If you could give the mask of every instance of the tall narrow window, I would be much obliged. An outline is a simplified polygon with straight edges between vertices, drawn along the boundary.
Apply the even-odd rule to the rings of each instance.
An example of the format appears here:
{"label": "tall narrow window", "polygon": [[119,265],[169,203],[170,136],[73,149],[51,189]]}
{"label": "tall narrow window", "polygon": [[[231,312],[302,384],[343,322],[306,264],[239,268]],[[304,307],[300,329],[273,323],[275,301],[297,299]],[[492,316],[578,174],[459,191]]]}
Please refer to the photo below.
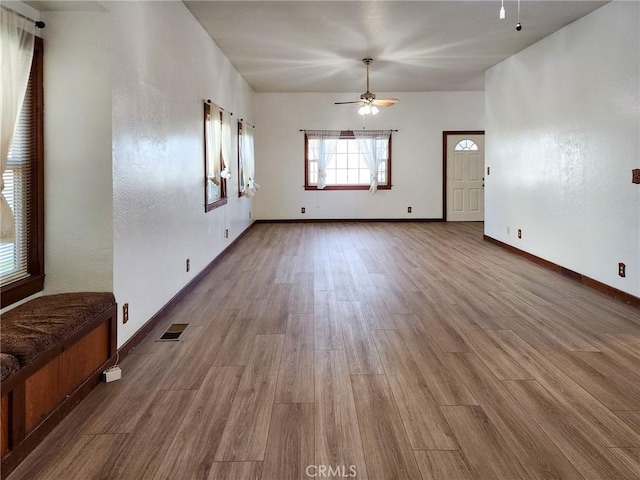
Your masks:
{"label": "tall narrow window", "polygon": [[[43,58],[43,40],[35,37],[30,72],[25,95],[6,158],[2,179],[4,187],[2,193],[10,210],[13,224],[13,231],[7,235],[3,224],[3,237],[0,243],[0,265],[1,305],[4,307],[42,290],[44,281],[44,191],[43,104],[42,72]],[[7,92],[3,92],[3,102],[6,101]],[[8,213],[3,208],[3,217]],[[2,42],[6,41],[3,33]],[[5,126],[3,118],[3,130]]]}
{"label": "tall narrow window", "polygon": [[251,197],[255,195],[260,186],[255,180],[255,167],[254,148],[253,127],[245,122],[238,122],[239,136],[238,148],[239,180],[239,194],[242,196]]}
{"label": "tall narrow window", "polygon": [[226,181],[229,175],[225,162],[229,162],[231,147],[231,130],[228,117],[217,105],[204,102],[204,143],[205,165],[205,211],[209,211],[227,203]]}

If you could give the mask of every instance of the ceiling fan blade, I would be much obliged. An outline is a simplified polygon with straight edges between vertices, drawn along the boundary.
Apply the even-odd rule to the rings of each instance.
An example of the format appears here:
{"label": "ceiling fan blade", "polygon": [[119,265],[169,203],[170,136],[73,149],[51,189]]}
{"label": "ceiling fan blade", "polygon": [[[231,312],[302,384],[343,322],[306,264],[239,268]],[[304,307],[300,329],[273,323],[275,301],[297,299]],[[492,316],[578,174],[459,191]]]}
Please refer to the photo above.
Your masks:
{"label": "ceiling fan blade", "polygon": [[395,98],[391,98],[393,99],[377,99],[372,101],[372,105],[385,107],[389,107],[399,102],[399,99]]}
{"label": "ceiling fan blade", "polygon": [[356,104],[363,103],[360,101],[351,101],[347,102],[335,102],[334,104],[338,105],[341,104]]}

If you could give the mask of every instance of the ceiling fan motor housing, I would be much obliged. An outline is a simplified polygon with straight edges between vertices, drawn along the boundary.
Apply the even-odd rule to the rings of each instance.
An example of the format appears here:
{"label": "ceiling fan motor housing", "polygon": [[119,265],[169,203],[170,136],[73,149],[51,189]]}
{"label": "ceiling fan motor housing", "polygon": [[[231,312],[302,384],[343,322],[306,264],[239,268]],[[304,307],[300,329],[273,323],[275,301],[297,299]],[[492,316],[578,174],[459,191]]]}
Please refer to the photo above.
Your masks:
{"label": "ceiling fan motor housing", "polygon": [[376,96],[376,95],[370,92],[366,92],[362,94],[361,93],[360,97],[363,101],[368,102],[375,100]]}

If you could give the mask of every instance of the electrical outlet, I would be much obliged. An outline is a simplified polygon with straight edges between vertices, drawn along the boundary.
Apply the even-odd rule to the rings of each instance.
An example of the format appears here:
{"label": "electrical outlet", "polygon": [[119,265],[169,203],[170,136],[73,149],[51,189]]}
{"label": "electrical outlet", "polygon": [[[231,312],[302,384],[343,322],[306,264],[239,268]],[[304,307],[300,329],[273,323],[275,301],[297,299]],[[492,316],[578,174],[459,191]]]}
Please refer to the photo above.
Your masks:
{"label": "electrical outlet", "polygon": [[249,219],[253,218],[252,217],[252,212],[249,212]]}
{"label": "electrical outlet", "polygon": [[619,270],[618,271],[618,275],[623,278],[626,277],[626,266],[624,263],[620,262],[618,265]]}
{"label": "electrical outlet", "polygon": [[302,214],[306,213],[306,211],[305,207],[301,207],[301,212]]}
{"label": "electrical outlet", "polygon": [[521,239],[522,237],[522,230],[520,229],[517,230],[517,235],[518,239]]}
{"label": "electrical outlet", "polygon": [[632,172],[632,183],[636,184],[640,184],[640,169],[633,169]]}
{"label": "electrical outlet", "polygon": [[188,257],[186,260],[186,272],[189,272],[190,270],[190,260]]}
{"label": "electrical outlet", "polygon": [[123,304],[123,324],[125,324],[128,322],[129,318],[129,307],[128,303],[124,303],[126,304]]}
{"label": "electrical outlet", "polygon": [[507,226],[506,231],[506,232],[509,236],[510,232],[510,226]]}
{"label": "electrical outlet", "polygon": [[412,213],[412,208],[410,205],[407,210],[409,212],[407,213]]}
{"label": "electrical outlet", "polygon": [[225,239],[228,239],[229,237],[229,229],[225,229],[224,236]]}

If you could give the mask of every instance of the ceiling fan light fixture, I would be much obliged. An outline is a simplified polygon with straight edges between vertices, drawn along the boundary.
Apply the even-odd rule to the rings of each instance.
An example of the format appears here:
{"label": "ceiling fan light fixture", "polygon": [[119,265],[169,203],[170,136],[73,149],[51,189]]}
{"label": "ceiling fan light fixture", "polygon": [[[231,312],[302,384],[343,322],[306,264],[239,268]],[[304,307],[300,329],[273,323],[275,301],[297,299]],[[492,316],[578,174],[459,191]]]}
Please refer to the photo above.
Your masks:
{"label": "ceiling fan light fixture", "polygon": [[375,106],[373,106],[369,109],[371,110],[371,114],[376,115],[379,111],[379,109]]}

